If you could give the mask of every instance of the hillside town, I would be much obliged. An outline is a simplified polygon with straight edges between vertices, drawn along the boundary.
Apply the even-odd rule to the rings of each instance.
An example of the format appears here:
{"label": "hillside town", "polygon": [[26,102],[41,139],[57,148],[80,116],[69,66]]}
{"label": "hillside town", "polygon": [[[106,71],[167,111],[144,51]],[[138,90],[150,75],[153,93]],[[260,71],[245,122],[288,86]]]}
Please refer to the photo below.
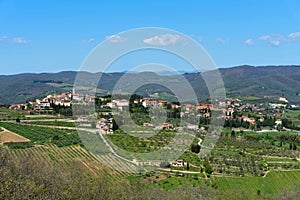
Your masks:
{"label": "hillside town", "polygon": [[[105,116],[101,117],[97,123],[97,127],[102,129],[106,133],[113,133],[113,124],[112,111],[127,111],[130,104],[147,109],[151,108],[152,109],[162,108],[170,110],[174,110],[178,113],[178,117],[183,118],[187,116],[194,115],[202,119],[209,119],[211,116],[211,112],[217,112],[222,113],[217,117],[225,119],[225,125],[234,119],[239,120],[240,124],[246,124],[246,128],[253,127],[259,128],[266,118],[263,116],[268,115],[274,117],[273,128],[283,127],[281,118],[285,109],[298,109],[300,105],[289,104],[288,100],[282,97],[275,103],[262,104],[246,103],[237,98],[227,98],[226,101],[219,101],[217,106],[210,103],[198,103],[195,105],[188,103],[168,102],[167,100],[141,97],[133,99],[132,102],[125,98],[114,99],[110,96],[102,97],[98,97],[86,94],[79,94],[74,92],[64,92],[57,94],[49,95],[44,98],[38,99],[20,104],[13,104],[9,106],[9,109],[14,110],[22,110],[31,113],[43,113],[54,114],[60,111],[58,109],[71,109],[73,103],[95,104],[96,100],[99,106],[99,111],[109,109]],[[148,122],[144,122],[142,126],[163,129],[179,129],[174,124],[165,122],[157,127]],[[199,130],[204,128],[200,126],[191,124],[187,126],[188,129]],[[233,125],[233,127],[238,127],[237,125]]]}
{"label": "hillside town", "polygon": [[30,101],[26,103],[18,104],[14,104],[10,105],[9,109],[16,110],[25,110],[30,112],[30,111],[34,112],[35,111],[42,112],[46,112],[51,113],[49,112],[53,111],[54,106],[69,107],[71,107],[72,103],[77,102],[84,102],[91,103],[95,101],[95,96],[90,95],[86,94],[81,94],[75,93],[75,91],[71,92],[63,92],[59,94],[48,95],[44,98],[40,99],[36,99],[35,101]]}

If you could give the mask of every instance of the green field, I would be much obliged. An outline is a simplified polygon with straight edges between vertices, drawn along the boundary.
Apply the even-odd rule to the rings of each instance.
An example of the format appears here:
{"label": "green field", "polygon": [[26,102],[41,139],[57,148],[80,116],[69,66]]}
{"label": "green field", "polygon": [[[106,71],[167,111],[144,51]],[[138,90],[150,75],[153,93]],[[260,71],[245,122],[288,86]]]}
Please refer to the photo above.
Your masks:
{"label": "green field", "polygon": [[275,195],[279,193],[285,189],[296,190],[295,186],[300,184],[300,170],[297,171],[273,171],[268,173],[266,177],[214,177],[217,183],[219,190],[224,192],[237,191],[245,194],[248,196],[255,196],[260,189],[261,194],[270,195]]}
{"label": "green field", "polygon": [[0,120],[14,120],[18,118],[22,119],[25,118],[25,112],[12,110],[5,108],[1,107],[0,110]]}
{"label": "green field", "polygon": [[161,188],[168,191],[169,190],[173,190],[180,186],[184,186],[182,185],[189,186],[194,186],[203,184],[206,181],[202,178],[198,178],[197,176],[192,176],[190,177],[173,177],[167,178],[163,180],[159,181],[156,183],[155,184]]}
{"label": "green field", "polygon": [[246,199],[258,199],[258,192],[261,197],[271,198],[281,193],[285,190],[295,191],[300,183],[300,170],[296,171],[273,171],[268,173],[266,177],[233,177],[217,176],[213,176],[209,179],[206,179],[200,176],[192,175],[188,175],[188,177],[185,175],[182,177],[178,175],[173,175],[166,178],[162,180],[157,181],[153,180],[151,185],[158,186],[164,190],[168,191],[173,190],[181,186],[191,186],[193,187],[202,185],[204,186],[208,186],[213,189],[216,193],[222,194],[228,197],[232,196],[238,199],[242,196]]}
{"label": "green field", "polygon": [[36,125],[51,126],[55,126],[70,127],[75,127],[75,123],[74,122],[58,121],[28,121],[25,123],[30,124]]}
{"label": "green field", "polygon": [[30,140],[35,144],[45,144],[50,143],[55,144],[60,147],[65,146],[81,144],[81,141],[78,135],[76,130],[60,129],[48,128],[29,125],[25,125],[14,123],[4,122],[0,122],[0,127],[6,128],[6,129],[22,136]]}
{"label": "green field", "polygon": [[283,112],[283,116],[291,120],[294,124],[295,125],[299,127],[300,127],[300,110],[290,110],[286,111],[284,114]]}

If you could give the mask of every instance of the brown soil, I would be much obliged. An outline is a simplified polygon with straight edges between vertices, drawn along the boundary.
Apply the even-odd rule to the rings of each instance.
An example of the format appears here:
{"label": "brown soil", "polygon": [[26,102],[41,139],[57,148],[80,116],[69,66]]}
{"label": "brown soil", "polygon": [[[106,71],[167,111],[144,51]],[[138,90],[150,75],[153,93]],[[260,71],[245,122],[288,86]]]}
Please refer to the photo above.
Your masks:
{"label": "brown soil", "polygon": [[1,145],[7,142],[29,142],[30,140],[24,137],[12,132],[2,128],[1,129],[5,130],[1,132],[0,133],[0,145]]}

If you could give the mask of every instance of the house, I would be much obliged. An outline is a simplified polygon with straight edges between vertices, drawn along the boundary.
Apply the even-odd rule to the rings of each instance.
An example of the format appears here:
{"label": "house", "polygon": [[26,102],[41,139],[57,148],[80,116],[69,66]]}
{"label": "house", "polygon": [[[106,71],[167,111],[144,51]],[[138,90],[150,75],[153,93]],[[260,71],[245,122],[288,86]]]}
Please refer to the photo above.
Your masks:
{"label": "house", "polygon": [[256,122],[255,118],[250,118],[246,116],[243,116],[241,117],[242,121],[248,122],[252,125],[256,124]]}
{"label": "house", "polygon": [[185,111],[188,112],[192,111],[194,109],[194,105],[190,104],[185,104],[184,107]]}
{"label": "house", "polygon": [[138,104],[139,102],[138,98],[137,100],[136,98],[133,102],[134,104]]}
{"label": "house", "polygon": [[158,107],[159,104],[157,100],[156,99],[144,98],[143,97],[142,102],[143,107]]}
{"label": "house", "polygon": [[160,100],[158,104],[161,108],[162,107],[166,106],[168,102],[165,100]]}
{"label": "house", "polygon": [[183,167],[184,165],[184,161],[182,160],[178,160],[176,161],[171,163],[172,166],[177,167]]}
{"label": "house", "polygon": [[225,111],[224,109],[225,113],[225,117],[226,116],[232,117],[234,112],[234,108],[232,107],[227,108]]}
{"label": "house", "polygon": [[286,98],[282,97],[281,98],[280,96],[279,101],[286,103],[288,103],[288,100]]}
{"label": "house", "polygon": [[187,128],[191,130],[198,130],[199,129],[198,125],[189,124],[188,126],[187,124]]}
{"label": "house", "polygon": [[154,127],[154,125],[150,123],[145,122],[144,124],[143,122],[143,126],[146,127]]}
{"label": "house", "polygon": [[111,101],[114,102],[117,106],[118,107],[122,107],[129,106],[129,101],[125,99],[118,99]]}
{"label": "house", "polygon": [[71,105],[71,101],[67,100],[55,100],[54,103],[55,105],[59,105],[67,107],[70,107]]}
{"label": "house", "polygon": [[9,109],[14,110],[27,110],[28,107],[27,104],[12,104],[9,108]]}
{"label": "house", "polygon": [[270,103],[269,104],[272,109],[275,109],[286,108],[286,104]]}
{"label": "house", "polygon": [[199,103],[196,105],[196,109],[199,110],[209,110],[213,109],[213,104],[207,104]]}
{"label": "house", "polygon": [[180,105],[172,103],[171,106],[172,109],[177,109],[181,107]]}
{"label": "house", "polygon": [[97,121],[96,127],[99,128],[106,133],[113,133],[111,132],[112,126],[112,119],[101,118],[98,122]]}
{"label": "house", "polygon": [[163,123],[161,127],[161,128],[165,130],[166,129],[173,129],[173,124],[165,123]]}
{"label": "house", "polygon": [[109,102],[105,105],[111,108],[114,108],[116,105],[116,103],[114,102]]}
{"label": "house", "polygon": [[72,96],[72,100],[78,101],[82,100],[82,99],[79,94],[73,94]]}
{"label": "house", "polygon": [[281,119],[277,119],[275,122],[275,126],[277,127],[278,125],[282,125],[282,120]]}
{"label": "house", "polygon": [[46,101],[42,101],[38,99],[36,101],[37,105],[37,109],[41,110],[45,110],[50,108],[50,102]]}

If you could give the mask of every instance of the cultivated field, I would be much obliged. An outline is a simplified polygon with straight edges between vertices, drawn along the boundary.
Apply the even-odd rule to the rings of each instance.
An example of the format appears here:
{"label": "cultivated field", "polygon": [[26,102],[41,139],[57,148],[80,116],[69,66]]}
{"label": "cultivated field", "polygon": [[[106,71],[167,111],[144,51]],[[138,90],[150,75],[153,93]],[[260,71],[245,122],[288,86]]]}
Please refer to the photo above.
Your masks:
{"label": "cultivated field", "polygon": [[8,142],[29,142],[30,140],[24,137],[14,133],[5,129],[1,132],[0,133],[0,145],[1,145]]}
{"label": "cultivated field", "polygon": [[66,172],[74,165],[78,165],[82,167],[82,172],[87,175],[100,176],[104,176],[108,177],[108,180],[119,180],[127,175],[126,173],[113,170],[106,166],[101,163],[96,157],[91,154],[84,148],[78,145],[69,146],[60,148],[55,145],[51,144],[45,145],[37,145],[33,147],[24,149],[17,149],[9,150],[10,155],[17,161],[21,161],[27,158],[33,159],[37,163],[48,163],[46,164],[53,167],[57,167]]}

